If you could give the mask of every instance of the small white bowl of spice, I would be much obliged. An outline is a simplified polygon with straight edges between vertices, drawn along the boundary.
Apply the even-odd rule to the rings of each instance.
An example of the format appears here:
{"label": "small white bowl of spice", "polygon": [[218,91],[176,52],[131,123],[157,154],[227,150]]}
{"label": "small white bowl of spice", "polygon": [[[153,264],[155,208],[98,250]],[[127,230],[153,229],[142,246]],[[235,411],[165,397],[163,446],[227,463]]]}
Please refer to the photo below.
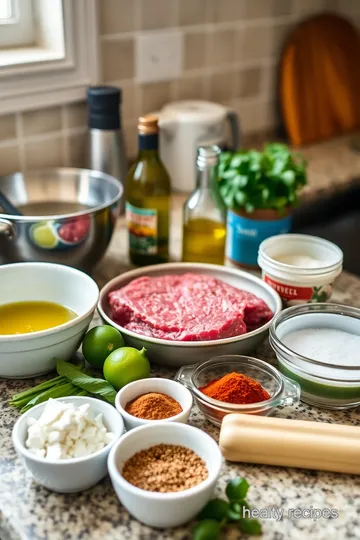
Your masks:
{"label": "small white bowl of spice", "polygon": [[133,517],[149,526],[161,528],[174,527],[186,523],[196,516],[211,498],[222,467],[222,454],[217,444],[209,435],[194,427],[184,424],[161,422],[136,428],[125,435],[113,446],[108,458],[108,469],[113,486],[120,501]]}
{"label": "small white bowl of spice", "polygon": [[189,417],[193,402],[192,393],[181,384],[173,380],[160,378],[146,378],[128,384],[117,393],[115,404],[116,408],[122,416],[127,430],[148,424],[153,424],[159,421],[186,423]]}
{"label": "small white bowl of spice", "polygon": [[343,254],[340,248],[333,243],[319,237],[300,234],[285,234],[271,237],[265,240],[259,246],[258,263],[262,271],[262,279],[276,290],[282,299],[284,305],[288,306],[306,303],[325,302],[329,301],[332,293],[332,284],[337,276],[342,272]]}
{"label": "small white bowl of spice", "polygon": [[22,415],[14,425],[12,437],[14,447],[19,456],[23,459],[25,465],[37,482],[52,491],[63,493],[70,493],[85,490],[99,482],[107,473],[107,458],[111,447],[124,431],[124,424],[120,415],[112,405],[94,398],[83,396],[51,399],[34,407]]}

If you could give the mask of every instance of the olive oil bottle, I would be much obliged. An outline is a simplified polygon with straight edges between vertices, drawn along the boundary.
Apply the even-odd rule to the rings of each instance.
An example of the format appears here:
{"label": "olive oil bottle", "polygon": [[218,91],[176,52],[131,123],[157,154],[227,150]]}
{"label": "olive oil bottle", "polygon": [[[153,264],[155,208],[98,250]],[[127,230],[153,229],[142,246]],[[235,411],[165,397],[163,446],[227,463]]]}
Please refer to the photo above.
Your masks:
{"label": "olive oil bottle", "polygon": [[129,171],[126,188],[127,192],[126,212],[129,241],[129,251],[131,262],[139,266],[167,262],[169,258],[169,216],[171,185],[169,176],[159,156],[158,149],[158,121],[156,116],[148,115],[139,118],[138,125],[138,134],[139,152],[136,162]]}
{"label": "olive oil bottle", "polygon": [[205,146],[198,149],[197,162],[197,184],[196,188],[184,205],[183,214],[183,246],[182,261],[187,262],[200,262],[224,265],[226,230],[226,207],[222,199],[218,186],[218,166],[220,150],[217,146]]}

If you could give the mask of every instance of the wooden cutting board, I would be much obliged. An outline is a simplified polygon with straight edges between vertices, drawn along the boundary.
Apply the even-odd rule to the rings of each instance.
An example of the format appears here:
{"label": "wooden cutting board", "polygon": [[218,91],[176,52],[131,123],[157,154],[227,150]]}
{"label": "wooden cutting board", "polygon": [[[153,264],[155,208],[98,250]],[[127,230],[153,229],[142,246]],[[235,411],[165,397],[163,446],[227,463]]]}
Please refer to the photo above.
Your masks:
{"label": "wooden cutting board", "polygon": [[328,13],[316,16],[303,22],[292,32],[283,52],[280,65],[279,91],[282,114],[289,138],[293,145],[302,145],[319,141],[344,133],[353,131],[360,127],[360,35],[356,28],[347,20],[337,15]]}

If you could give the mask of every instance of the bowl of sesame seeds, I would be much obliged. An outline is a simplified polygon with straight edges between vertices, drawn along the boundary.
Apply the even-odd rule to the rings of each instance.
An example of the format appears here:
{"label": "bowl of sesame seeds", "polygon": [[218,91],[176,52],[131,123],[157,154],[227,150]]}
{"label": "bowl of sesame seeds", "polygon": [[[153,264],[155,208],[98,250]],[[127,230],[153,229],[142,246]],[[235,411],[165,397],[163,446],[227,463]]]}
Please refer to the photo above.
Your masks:
{"label": "bowl of sesame seeds", "polygon": [[222,455],[217,443],[206,433],[194,427],[184,424],[160,422],[155,425],[147,425],[136,428],[127,433],[115,444],[108,457],[108,470],[115,491],[121,503],[134,518],[149,526],[161,528],[174,527],[186,523],[196,516],[211,498],[222,466]]}

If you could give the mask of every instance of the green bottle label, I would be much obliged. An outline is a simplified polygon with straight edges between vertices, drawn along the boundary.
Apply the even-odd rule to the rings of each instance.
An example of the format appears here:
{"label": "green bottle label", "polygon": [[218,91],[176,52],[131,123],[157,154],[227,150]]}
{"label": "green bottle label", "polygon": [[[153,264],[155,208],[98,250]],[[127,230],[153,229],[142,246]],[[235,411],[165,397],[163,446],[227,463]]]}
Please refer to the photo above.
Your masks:
{"label": "green bottle label", "polygon": [[126,202],[126,217],[129,236],[129,246],[131,251],[147,255],[153,255],[157,254],[158,248],[158,217],[156,209],[145,209],[136,207]]}

